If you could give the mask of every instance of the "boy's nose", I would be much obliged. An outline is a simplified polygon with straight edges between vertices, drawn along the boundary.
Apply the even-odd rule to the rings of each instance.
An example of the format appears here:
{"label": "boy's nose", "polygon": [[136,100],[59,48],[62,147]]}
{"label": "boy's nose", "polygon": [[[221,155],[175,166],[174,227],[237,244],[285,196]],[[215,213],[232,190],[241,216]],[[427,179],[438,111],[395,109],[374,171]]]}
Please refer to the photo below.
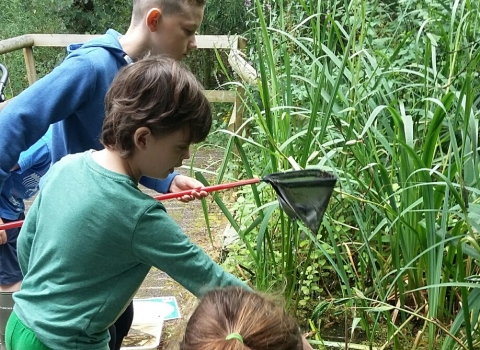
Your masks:
{"label": "boy's nose", "polygon": [[188,50],[191,51],[197,49],[197,47],[196,36],[194,35],[192,39],[192,40],[189,41],[188,46]]}

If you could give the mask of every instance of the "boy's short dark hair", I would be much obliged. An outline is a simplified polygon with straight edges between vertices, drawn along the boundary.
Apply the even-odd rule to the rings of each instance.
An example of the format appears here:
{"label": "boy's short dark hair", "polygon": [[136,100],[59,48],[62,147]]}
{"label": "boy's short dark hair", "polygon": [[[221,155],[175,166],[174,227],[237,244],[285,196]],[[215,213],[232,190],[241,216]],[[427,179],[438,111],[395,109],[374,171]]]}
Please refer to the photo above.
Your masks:
{"label": "boy's short dark hair", "polygon": [[188,127],[190,134],[190,143],[197,143],[203,141],[210,131],[212,120],[210,104],[202,91],[203,88],[193,74],[181,63],[166,56],[151,56],[121,68],[105,97],[106,115],[102,128],[101,141],[105,147],[119,150],[122,157],[128,157],[134,149],[133,135],[139,127],[148,127],[154,136],[159,137],[179,130],[184,127]]}
{"label": "boy's short dark hair", "polygon": [[137,23],[142,20],[145,14],[151,9],[155,7],[161,9],[164,15],[170,15],[176,13],[182,12],[185,5],[196,6],[205,6],[206,0],[133,0],[133,7],[132,18],[133,22]]}

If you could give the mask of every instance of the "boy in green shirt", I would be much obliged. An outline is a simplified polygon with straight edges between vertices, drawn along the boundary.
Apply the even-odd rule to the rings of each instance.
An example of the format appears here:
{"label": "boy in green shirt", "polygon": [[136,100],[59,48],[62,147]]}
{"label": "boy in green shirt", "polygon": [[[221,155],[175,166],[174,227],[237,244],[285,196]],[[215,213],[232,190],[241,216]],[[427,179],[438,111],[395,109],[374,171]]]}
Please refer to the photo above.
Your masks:
{"label": "boy in green shirt", "polygon": [[143,176],[162,179],[169,175],[189,157],[189,145],[204,140],[211,128],[211,110],[200,85],[192,74],[173,59],[157,56],[144,59],[123,68],[113,82],[105,99],[106,113],[101,139],[105,149],[66,156],[52,167],[37,198],[29,211],[18,240],[18,256],[24,277],[21,290],[14,294],[15,306],[6,328],[6,344],[8,350],[69,349],[108,350],[108,329],[128,305],[152,266],[162,269],[196,296],[200,296],[212,288],[232,285],[247,286],[234,276],[227,273],[185,235],[177,224],[167,214],[162,204],[139,190],[138,181]]}
{"label": "boy in green shirt", "polygon": [[[206,0],[133,0],[131,21],[125,35],[111,29],[104,34],[85,43],[68,45],[68,55],[62,63],[51,72],[25,90],[8,104],[0,113],[0,192],[21,154],[43,136],[52,124],[52,138],[49,146],[53,164],[69,154],[82,152],[92,149],[99,150],[103,148],[99,138],[104,118],[104,101],[106,92],[120,68],[143,57],[147,54],[165,54],[177,60],[181,60],[197,47],[195,35],[202,22]],[[144,177],[139,181],[146,187],[162,193],[192,190],[191,195],[184,196],[179,200],[184,201],[205,197],[207,193],[198,189],[202,187],[200,182],[190,177],[172,173],[165,179],[160,180]],[[133,305],[130,306],[111,328],[111,350],[119,350],[123,338],[127,333],[133,319]],[[11,295],[4,293],[0,299],[0,342],[3,343],[4,326],[11,303]],[[0,350],[4,350],[3,344],[0,344]]]}

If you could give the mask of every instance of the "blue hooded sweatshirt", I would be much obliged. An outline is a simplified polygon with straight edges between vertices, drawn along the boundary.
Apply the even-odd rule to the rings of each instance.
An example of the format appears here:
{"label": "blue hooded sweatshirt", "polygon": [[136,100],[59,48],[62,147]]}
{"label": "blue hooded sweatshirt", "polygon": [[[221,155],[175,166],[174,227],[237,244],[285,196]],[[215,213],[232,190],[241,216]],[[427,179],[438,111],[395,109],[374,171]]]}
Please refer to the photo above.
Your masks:
{"label": "blue hooded sweatshirt", "polygon": [[40,180],[50,167],[51,161],[49,145],[51,140],[51,128],[49,128],[46,134],[26,151],[22,152],[18,161],[19,168],[11,172],[11,176],[7,178],[0,193],[0,218],[10,220],[18,220],[20,216],[25,210],[24,200],[32,197],[38,192]]}
{"label": "blue hooded sweatshirt", "polygon": [[[113,80],[121,67],[131,62],[119,43],[120,33],[110,29],[107,33],[84,44],[73,44],[68,47],[68,55],[64,61],[50,73],[25,90],[11,101],[0,113],[0,191],[12,168],[17,162],[21,152],[26,150],[43,136],[51,124],[53,124],[51,148],[52,164],[66,155],[85,151],[91,149],[100,150],[104,148],[99,140],[105,115],[104,98]],[[172,180],[177,173],[173,173],[165,180],[142,178],[140,183],[161,193],[167,193]]]}

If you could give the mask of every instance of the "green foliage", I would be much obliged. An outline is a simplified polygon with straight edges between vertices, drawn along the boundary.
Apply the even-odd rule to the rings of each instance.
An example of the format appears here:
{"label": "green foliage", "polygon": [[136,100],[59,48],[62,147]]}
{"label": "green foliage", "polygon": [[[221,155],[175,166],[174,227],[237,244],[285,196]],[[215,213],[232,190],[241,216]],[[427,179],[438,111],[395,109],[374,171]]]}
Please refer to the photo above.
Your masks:
{"label": "green foliage", "polygon": [[[248,136],[236,135],[239,154],[227,153],[224,165],[239,159],[240,174],[249,177],[290,169],[296,166],[322,168],[333,172],[339,177],[339,187],[331,201],[320,232],[311,234],[301,223],[292,222],[276,209],[278,203],[260,186],[244,198],[247,214],[237,215],[239,234],[256,267],[255,285],[261,289],[281,289],[292,306],[309,306],[305,297],[342,299],[341,309],[365,330],[369,343],[375,343],[382,331],[387,332],[383,345],[400,349],[408,339],[408,331],[422,335],[429,349],[462,347],[472,349],[478,344],[478,284],[470,282],[478,273],[480,258],[477,206],[479,195],[478,123],[480,98],[477,68],[480,57],[480,24],[479,3],[466,0],[448,1],[395,1],[383,2],[362,0],[340,1],[256,1],[250,24],[255,27],[248,32],[251,59],[259,73],[257,86],[246,86],[248,115],[245,124],[251,132]],[[450,334],[447,325],[454,324]]]}
{"label": "green foliage", "polygon": [[[214,133],[209,141],[225,148],[225,156],[219,169],[217,181],[263,175],[296,167],[325,169],[336,174],[339,181],[319,232],[311,232],[299,222],[290,220],[278,207],[275,192],[265,183],[238,190],[235,203],[229,210],[215,194],[214,199],[226,214],[241,240],[233,245],[225,263],[229,270],[236,273],[242,269],[258,289],[282,291],[292,309],[312,317],[309,327],[320,332],[321,311],[325,306],[343,313],[353,330],[359,325],[365,332],[368,343],[399,349],[414,335],[429,349],[474,349],[479,344],[478,325],[480,309],[478,280],[480,256],[479,161],[478,129],[479,109],[480,14],[478,1],[360,0],[240,1],[228,3],[211,0],[201,34],[215,34],[214,29],[221,28],[223,34],[248,29],[245,34],[249,40],[248,57],[260,74],[256,86],[245,85],[246,127],[248,134]],[[120,31],[126,22],[121,11],[131,10],[119,3],[109,13],[101,1],[36,1],[33,9],[20,0],[5,3],[0,19],[7,29],[2,38],[30,32],[61,32],[77,22],[79,32],[102,32],[111,24]],[[212,55],[192,62],[193,71],[204,73],[206,87],[218,87],[231,73],[213,65]],[[2,62],[10,67],[22,66],[21,57],[5,55]],[[45,54],[45,71],[58,60],[62,53]],[[50,15],[51,10],[65,10],[62,19]],[[227,111],[221,106],[215,113],[226,119]],[[20,73],[13,73],[10,81],[22,81]],[[87,9],[90,3],[100,12],[93,14]],[[119,17],[113,22],[106,18],[111,15]],[[216,126],[224,129],[224,120]]]}
{"label": "green foliage", "polygon": [[69,33],[88,34],[103,34],[107,29],[112,28],[124,33],[129,26],[132,7],[132,0],[42,0],[33,0],[33,6],[38,9],[50,8],[53,13],[60,18],[64,25],[64,29]]}
{"label": "green foliage", "polygon": [[211,105],[212,109],[212,114],[213,118],[211,131],[207,138],[206,143],[221,147],[223,148],[228,142],[228,136],[220,131],[228,128],[228,124],[231,116],[232,108],[232,103],[215,103]]}
{"label": "green foliage", "polygon": [[[49,6],[32,6],[32,2],[23,0],[12,0],[2,3],[2,8],[0,12],[0,21],[2,30],[0,32],[0,40],[6,39],[30,33],[63,33],[61,20],[57,16],[52,16]],[[9,71],[9,81],[5,91],[7,98],[11,98],[19,93],[28,86],[24,59],[21,51],[18,51],[0,56],[0,62],[6,66]],[[63,58],[65,54],[65,49],[48,48],[35,48],[34,50],[37,67],[37,72],[40,77],[52,70]]]}
{"label": "green foliage", "polygon": [[[243,33],[245,29],[247,12],[244,3],[238,0],[208,0],[206,3],[203,22],[198,32],[203,35],[234,35]],[[221,66],[217,61],[216,52],[212,49],[194,51],[190,54],[186,61],[189,66],[196,74],[204,86],[208,89],[216,89],[223,85],[227,80],[226,76],[222,71]],[[224,66],[229,67],[225,53],[221,51],[220,55]]]}
{"label": "green foliage", "polygon": [[200,31],[203,34],[216,35],[229,35],[240,34],[244,32],[246,27],[246,15],[247,13],[245,5],[242,1],[234,0],[207,0],[206,5],[204,19],[201,26]]}

